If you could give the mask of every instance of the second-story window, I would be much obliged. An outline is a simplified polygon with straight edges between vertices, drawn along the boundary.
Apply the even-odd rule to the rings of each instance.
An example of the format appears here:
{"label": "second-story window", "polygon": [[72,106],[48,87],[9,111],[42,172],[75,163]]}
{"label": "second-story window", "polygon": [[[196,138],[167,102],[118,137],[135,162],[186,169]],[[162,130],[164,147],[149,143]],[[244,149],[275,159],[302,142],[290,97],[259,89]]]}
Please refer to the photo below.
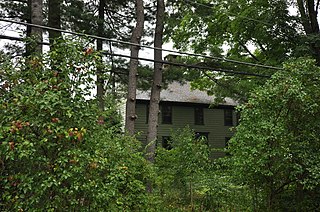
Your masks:
{"label": "second-story window", "polygon": [[146,124],[148,124],[149,120],[149,104],[146,104]]}
{"label": "second-story window", "polygon": [[166,105],[162,105],[161,109],[162,119],[162,124],[172,124],[172,106]]}
{"label": "second-story window", "polygon": [[195,107],[194,110],[194,115],[195,125],[204,125],[204,117],[203,108],[201,107]]}
{"label": "second-story window", "polygon": [[233,126],[233,113],[232,109],[225,109],[224,112],[224,125],[227,126]]}

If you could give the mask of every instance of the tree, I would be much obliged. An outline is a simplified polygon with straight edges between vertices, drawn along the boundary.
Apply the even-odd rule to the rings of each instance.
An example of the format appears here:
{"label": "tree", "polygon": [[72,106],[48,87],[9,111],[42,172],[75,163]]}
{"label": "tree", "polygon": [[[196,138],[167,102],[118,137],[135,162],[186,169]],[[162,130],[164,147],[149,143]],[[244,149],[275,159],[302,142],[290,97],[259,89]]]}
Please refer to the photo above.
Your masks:
{"label": "tree", "polygon": [[[62,17],[61,9],[61,5],[63,1],[64,0],[48,0],[48,26],[51,27],[59,29],[61,29],[61,15]],[[49,30],[49,40],[51,48],[53,48],[53,45],[56,39],[60,38],[62,34],[61,33],[61,32],[54,30]]]}
{"label": "tree", "polygon": [[[159,147],[157,150],[157,155],[154,165],[157,171],[158,178],[155,186],[160,185],[159,189],[161,190],[161,196],[164,202],[162,204],[172,206],[177,199],[182,199],[188,204],[188,208],[197,211],[195,207],[196,190],[209,189],[203,183],[206,177],[206,174],[210,173],[209,147],[205,143],[205,139],[195,139],[194,132],[188,127],[176,131],[171,134],[171,138],[170,144],[173,149],[169,150]],[[198,195],[201,195],[199,191]]]}
{"label": "tree", "polygon": [[[43,3],[42,0],[31,0],[31,3],[30,1],[28,2],[31,9],[30,12],[30,19],[32,24],[42,25],[43,21],[43,15],[42,11],[43,7]],[[43,53],[42,52],[42,48],[43,34],[42,36],[43,31],[41,28],[33,27],[31,27],[30,34],[31,37],[35,37],[35,43],[30,45],[28,50],[28,43],[27,46],[27,54],[31,54],[35,52],[36,52],[39,54]]]}
{"label": "tree", "polygon": [[320,34],[318,18],[319,1],[309,0],[296,0],[297,3],[300,16],[300,21],[303,27],[306,37],[306,43],[309,44],[310,49],[313,56],[317,61],[317,64],[320,65],[320,45],[319,47],[318,43],[320,40]]}
{"label": "tree", "polygon": [[320,161],[320,157],[316,150],[319,146],[320,122],[318,116],[320,112],[319,108],[319,68],[315,64],[315,60],[299,59],[285,64],[283,72],[278,72],[262,87],[254,91],[246,104],[241,107],[241,119],[235,135],[229,143],[229,148],[232,155],[230,159],[232,163],[231,169],[239,182],[248,186],[254,191],[253,195],[258,192],[265,197],[258,205],[264,210],[274,211],[279,210],[317,210],[317,199],[319,195],[320,177],[317,165]]}
{"label": "tree", "polygon": [[[97,97],[100,110],[104,110],[104,84],[103,71],[101,66],[99,66],[97,72]],[[105,0],[101,0],[99,1],[98,14],[98,36],[103,37],[104,35],[104,30],[105,12],[106,2]],[[97,49],[98,51],[102,51],[103,49],[103,41],[100,39],[98,39],[97,42]]]}
{"label": "tree", "polygon": [[[32,1],[30,0],[25,1],[15,0],[9,1],[11,0],[5,0],[0,2],[0,17],[5,18],[14,19],[22,21],[26,21],[27,23],[31,23],[31,7]],[[27,41],[24,47],[20,47],[14,43],[12,42],[5,45],[6,48],[11,54],[18,55],[22,54],[24,51],[26,55],[30,55],[31,50],[31,46],[30,41]],[[23,39],[17,38],[13,38],[9,36],[1,36],[1,39],[15,41],[23,41]],[[13,27],[13,24],[8,23],[4,24],[2,22],[2,27],[4,28],[8,28]],[[31,27],[27,27],[25,31],[27,35],[27,37],[30,37],[31,33]],[[21,31],[21,27],[17,27],[13,29],[16,29],[17,31]]]}
{"label": "tree", "polygon": [[153,81],[151,90],[151,94],[149,107],[148,122],[147,145],[147,157],[149,161],[153,163],[154,161],[156,147],[157,133],[159,110],[160,94],[162,86],[162,68],[163,64],[160,62],[156,62],[162,60],[162,50],[161,50],[163,42],[163,37],[164,21],[165,7],[164,0],[157,0],[156,24],[155,30],[154,45],[155,48],[154,53],[154,68]]}
{"label": "tree", "polygon": [[[91,93],[96,66],[95,53],[89,55],[83,54],[83,46],[88,40],[75,42],[64,38],[64,43],[55,43],[55,51],[50,51],[42,57],[34,57],[30,56],[29,63],[25,63],[23,58],[12,63],[9,58],[1,58],[0,69],[0,174],[0,211],[6,211],[43,210],[54,211],[63,209],[69,211],[81,209],[86,211],[93,210],[102,211],[106,210],[117,211],[125,209],[131,211],[145,210],[146,196],[144,179],[149,177],[147,163],[139,149],[139,142],[131,137],[125,136],[119,133],[119,124],[120,120],[116,103],[112,101],[106,102],[107,110],[102,112],[98,109],[96,100],[87,98]],[[53,71],[47,64],[55,63],[59,72]],[[100,116],[107,117],[101,121]],[[57,56],[56,51],[62,54]],[[51,60],[58,60],[58,63]]]}
{"label": "tree", "polygon": [[[167,39],[172,39],[176,48],[184,50],[192,50],[197,53],[201,53],[205,52],[212,56],[225,57],[239,61],[278,66],[289,58],[309,55],[318,60],[317,55],[320,47],[315,44],[319,38],[319,33],[317,21],[314,17],[316,16],[319,5],[314,1],[306,1],[302,0],[292,1],[269,1],[259,0],[249,1],[247,0],[235,1],[230,0],[226,1],[178,1],[170,1],[170,10],[168,10],[168,15],[166,31]],[[199,76],[200,79],[195,82],[196,87],[210,92],[222,97],[228,96],[243,102],[247,101],[248,91],[262,84],[264,84],[265,80],[246,76],[236,76],[214,73],[202,72]],[[197,57],[197,63],[201,63],[216,68],[221,68],[238,71],[243,71],[271,75],[277,70],[263,69],[240,64],[206,58],[201,58]],[[291,14],[289,7],[297,8],[300,4],[298,14]]]}
{"label": "tree", "polygon": [[136,0],[136,25],[132,33],[131,39],[131,43],[137,44],[137,47],[136,45],[132,45],[130,49],[131,53],[130,55],[131,57],[130,61],[129,74],[128,91],[126,107],[126,119],[125,128],[130,135],[134,135],[134,126],[135,120],[137,117],[135,113],[136,94],[137,84],[136,86],[137,79],[137,75],[138,59],[136,59],[138,56],[140,47],[138,46],[140,43],[143,34],[144,24],[144,11],[143,0]]}

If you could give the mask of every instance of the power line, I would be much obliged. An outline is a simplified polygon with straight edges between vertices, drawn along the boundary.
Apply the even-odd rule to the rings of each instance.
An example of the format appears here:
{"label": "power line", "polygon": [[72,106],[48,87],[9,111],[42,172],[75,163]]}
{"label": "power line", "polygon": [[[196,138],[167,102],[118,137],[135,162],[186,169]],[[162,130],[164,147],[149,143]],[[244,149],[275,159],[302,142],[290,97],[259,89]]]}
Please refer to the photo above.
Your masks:
{"label": "power line", "polygon": [[160,48],[143,45],[129,42],[125,41],[118,40],[106,38],[94,35],[82,33],[74,32],[66,30],[40,25],[28,23],[0,18],[0,21],[8,22],[13,23],[29,26],[40,28],[48,30],[52,30],[75,35],[94,38],[97,39],[104,40],[110,42],[123,44],[152,49],[164,51],[172,53],[197,57],[200,57],[210,59],[217,60],[234,63],[242,65],[244,65],[262,68],[277,70],[284,70],[282,69],[284,68],[265,65],[246,62],[239,61],[230,59],[212,56],[203,55],[201,54],[197,54],[179,51]]}
{"label": "power line", "polygon": [[257,77],[268,78],[272,77],[270,75],[266,75],[254,73],[244,72],[240,72],[231,70],[216,68],[209,67],[196,65],[180,63],[172,62],[164,60],[157,60],[145,58],[138,57],[134,57],[127,55],[112,53],[105,51],[102,53],[104,54],[119,57],[129,58],[134,59],[147,61],[152,62],[156,62],[160,63],[165,64],[182,67],[197,69],[214,71],[217,72],[227,73],[237,75],[255,76]]}
{"label": "power line", "polygon": [[[255,76],[257,77],[270,78],[270,75],[266,75],[254,73],[245,72],[241,72],[230,70],[225,69],[215,68],[204,66],[195,65],[182,63],[178,63],[164,60],[156,60],[147,58],[137,57],[127,56],[129,55],[118,54],[111,52],[106,51],[102,51],[103,54],[108,55],[112,57],[118,57],[134,59],[146,61],[150,62],[154,62],[171,65],[175,66],[182,67],[197,69],[214,71],[219,72],[232,74],[239,75]],[[1,38],[5,39],[21,41],[25,41],[24,40],[23,38],[0,35],[0,40]],[[38,42],[39,44],[46,45],[51,45],[47,42]]]}
{"label": "power line", "polygon": [[[5,35],[0,35],[0,39],[4,39],[9,40],[19,41],[21,42],[25,41],[25,39],[20,37],[9,36]],[[47,42],[37,42],[38,44],[47,45],[51,45]]]}

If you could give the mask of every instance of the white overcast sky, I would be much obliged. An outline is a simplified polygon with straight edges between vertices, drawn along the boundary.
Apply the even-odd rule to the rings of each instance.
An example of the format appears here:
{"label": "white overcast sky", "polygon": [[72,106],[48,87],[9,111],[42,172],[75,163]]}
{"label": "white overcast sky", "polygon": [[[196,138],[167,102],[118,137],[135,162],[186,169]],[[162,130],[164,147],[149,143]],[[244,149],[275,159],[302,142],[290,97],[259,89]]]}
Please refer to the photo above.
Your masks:
{"label": "white overcast sky", "polygon": [[[8,23],[0,21],[0,35],[5,35],[19,37],[19,33],[16,31],[14,31],[14,27],[12,27],[8,26]],[[152,49],[147,48],[143,48],[140,50],[139,57],[153,59],[154,55],[154,50]],[[115,49],[113,49],[115,54],[116,53],[121,54],[130,55],[130,53],[129,49],[125,50]],[[172,50],[173,48],[173,44],[170,42],[163,45],[163,49],[167,49]],[[0,49],[2,49],[5,44],[10,42],[7,40],[0,39]],[[291,7],[289,11],[293,15],[297,14],[297,9],[293,7]],[[152,62],[141,61],[142,64],[147,64],[152,65]],[[167,55],[171,53],[164,51],[163,52],[163,58]],[[147,39],[150,40],[150,38]]]}

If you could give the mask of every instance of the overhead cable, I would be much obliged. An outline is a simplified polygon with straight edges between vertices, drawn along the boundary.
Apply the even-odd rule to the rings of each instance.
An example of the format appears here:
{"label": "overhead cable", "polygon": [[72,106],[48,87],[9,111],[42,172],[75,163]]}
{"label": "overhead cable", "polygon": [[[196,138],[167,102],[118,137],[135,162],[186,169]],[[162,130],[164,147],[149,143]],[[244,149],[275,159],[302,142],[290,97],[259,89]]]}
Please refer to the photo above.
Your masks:
{"label": "overhead cable", "polygon": [[[155,62],[181,67],[191,68],[205,70],[209,70],[213,71],[226,73],[240,75],[254,76],[259,77],[268,78],[271,76],[269,75],[265,75],[254,73],[244,72],[240,72],[236,71],[210,67],[204,66],[195,65],[182,63],[178,63],[165,60],[157,60],[139,57],[133,57],[126,55],[113,53],[112,48],[111,50],[110,48],[111,52],[106,51],[102,51],[103,54],[111,56],[111,58],[115,56],[116,57],[129,58],[146,61],[151,62]],[[0,35],[0,39],[6,39],[13,40],[22,41],[25,39],[21,38],[8,36]],[[39,44],[46,45],[51,45],[47,42],[38,42]],[[113,60],[112,58],[112,62],[113,64]]]}
{"label": "overhead cable", "polygon": [[266,75],[254,73],[246,72],[241,72],[230,70],[225,69],[215,68],[204,66],[195,65],[189,64],[179,63],[163,60],[157,60],[145,58],[138,57],[134,57],[127,55],[112,53],[105,51],[103,51],[103,54],[109,55],[117,57],[129,58],[134,59],[152,62],[155,62],[165,64],[182,67],[197,69],[204,70],[208,70],[218,72],[227,73],[237,75],[255,76],[257,77],[268,78],[272,77],[270,75]]}
{"label": "overhead cable", "polygon": [[75,35],[94,38],[97,39],[104,40],[110,42],[123,44],[152,49],[178,54],[204,58],[229,62],[241,65],[251,66],[256,67],[268,69],[278,70],[282,70],[284,68],[265,65],[246,62],[239,61],[220,57],[210,56],[199,54],[185,52],[179,51],[160,48],[143,45],[119,40],[106,38],[94,35],[82,33],[74,32],[66,30],[40,25],[28,23],[17,21],[0,18],[0,21],[8,22],[34,27],[40,28],[48,30],[52,30]]}
{"label": "overhead cable", "polygon": [[[25,41],[25,39],[20,37],[9,36],[5,35],[0,35],[0,39],[5,39],[10,40],[21,41],[21,42]],[[37,42],[38,44],[47,45],[51,45],[47,42]]]}

